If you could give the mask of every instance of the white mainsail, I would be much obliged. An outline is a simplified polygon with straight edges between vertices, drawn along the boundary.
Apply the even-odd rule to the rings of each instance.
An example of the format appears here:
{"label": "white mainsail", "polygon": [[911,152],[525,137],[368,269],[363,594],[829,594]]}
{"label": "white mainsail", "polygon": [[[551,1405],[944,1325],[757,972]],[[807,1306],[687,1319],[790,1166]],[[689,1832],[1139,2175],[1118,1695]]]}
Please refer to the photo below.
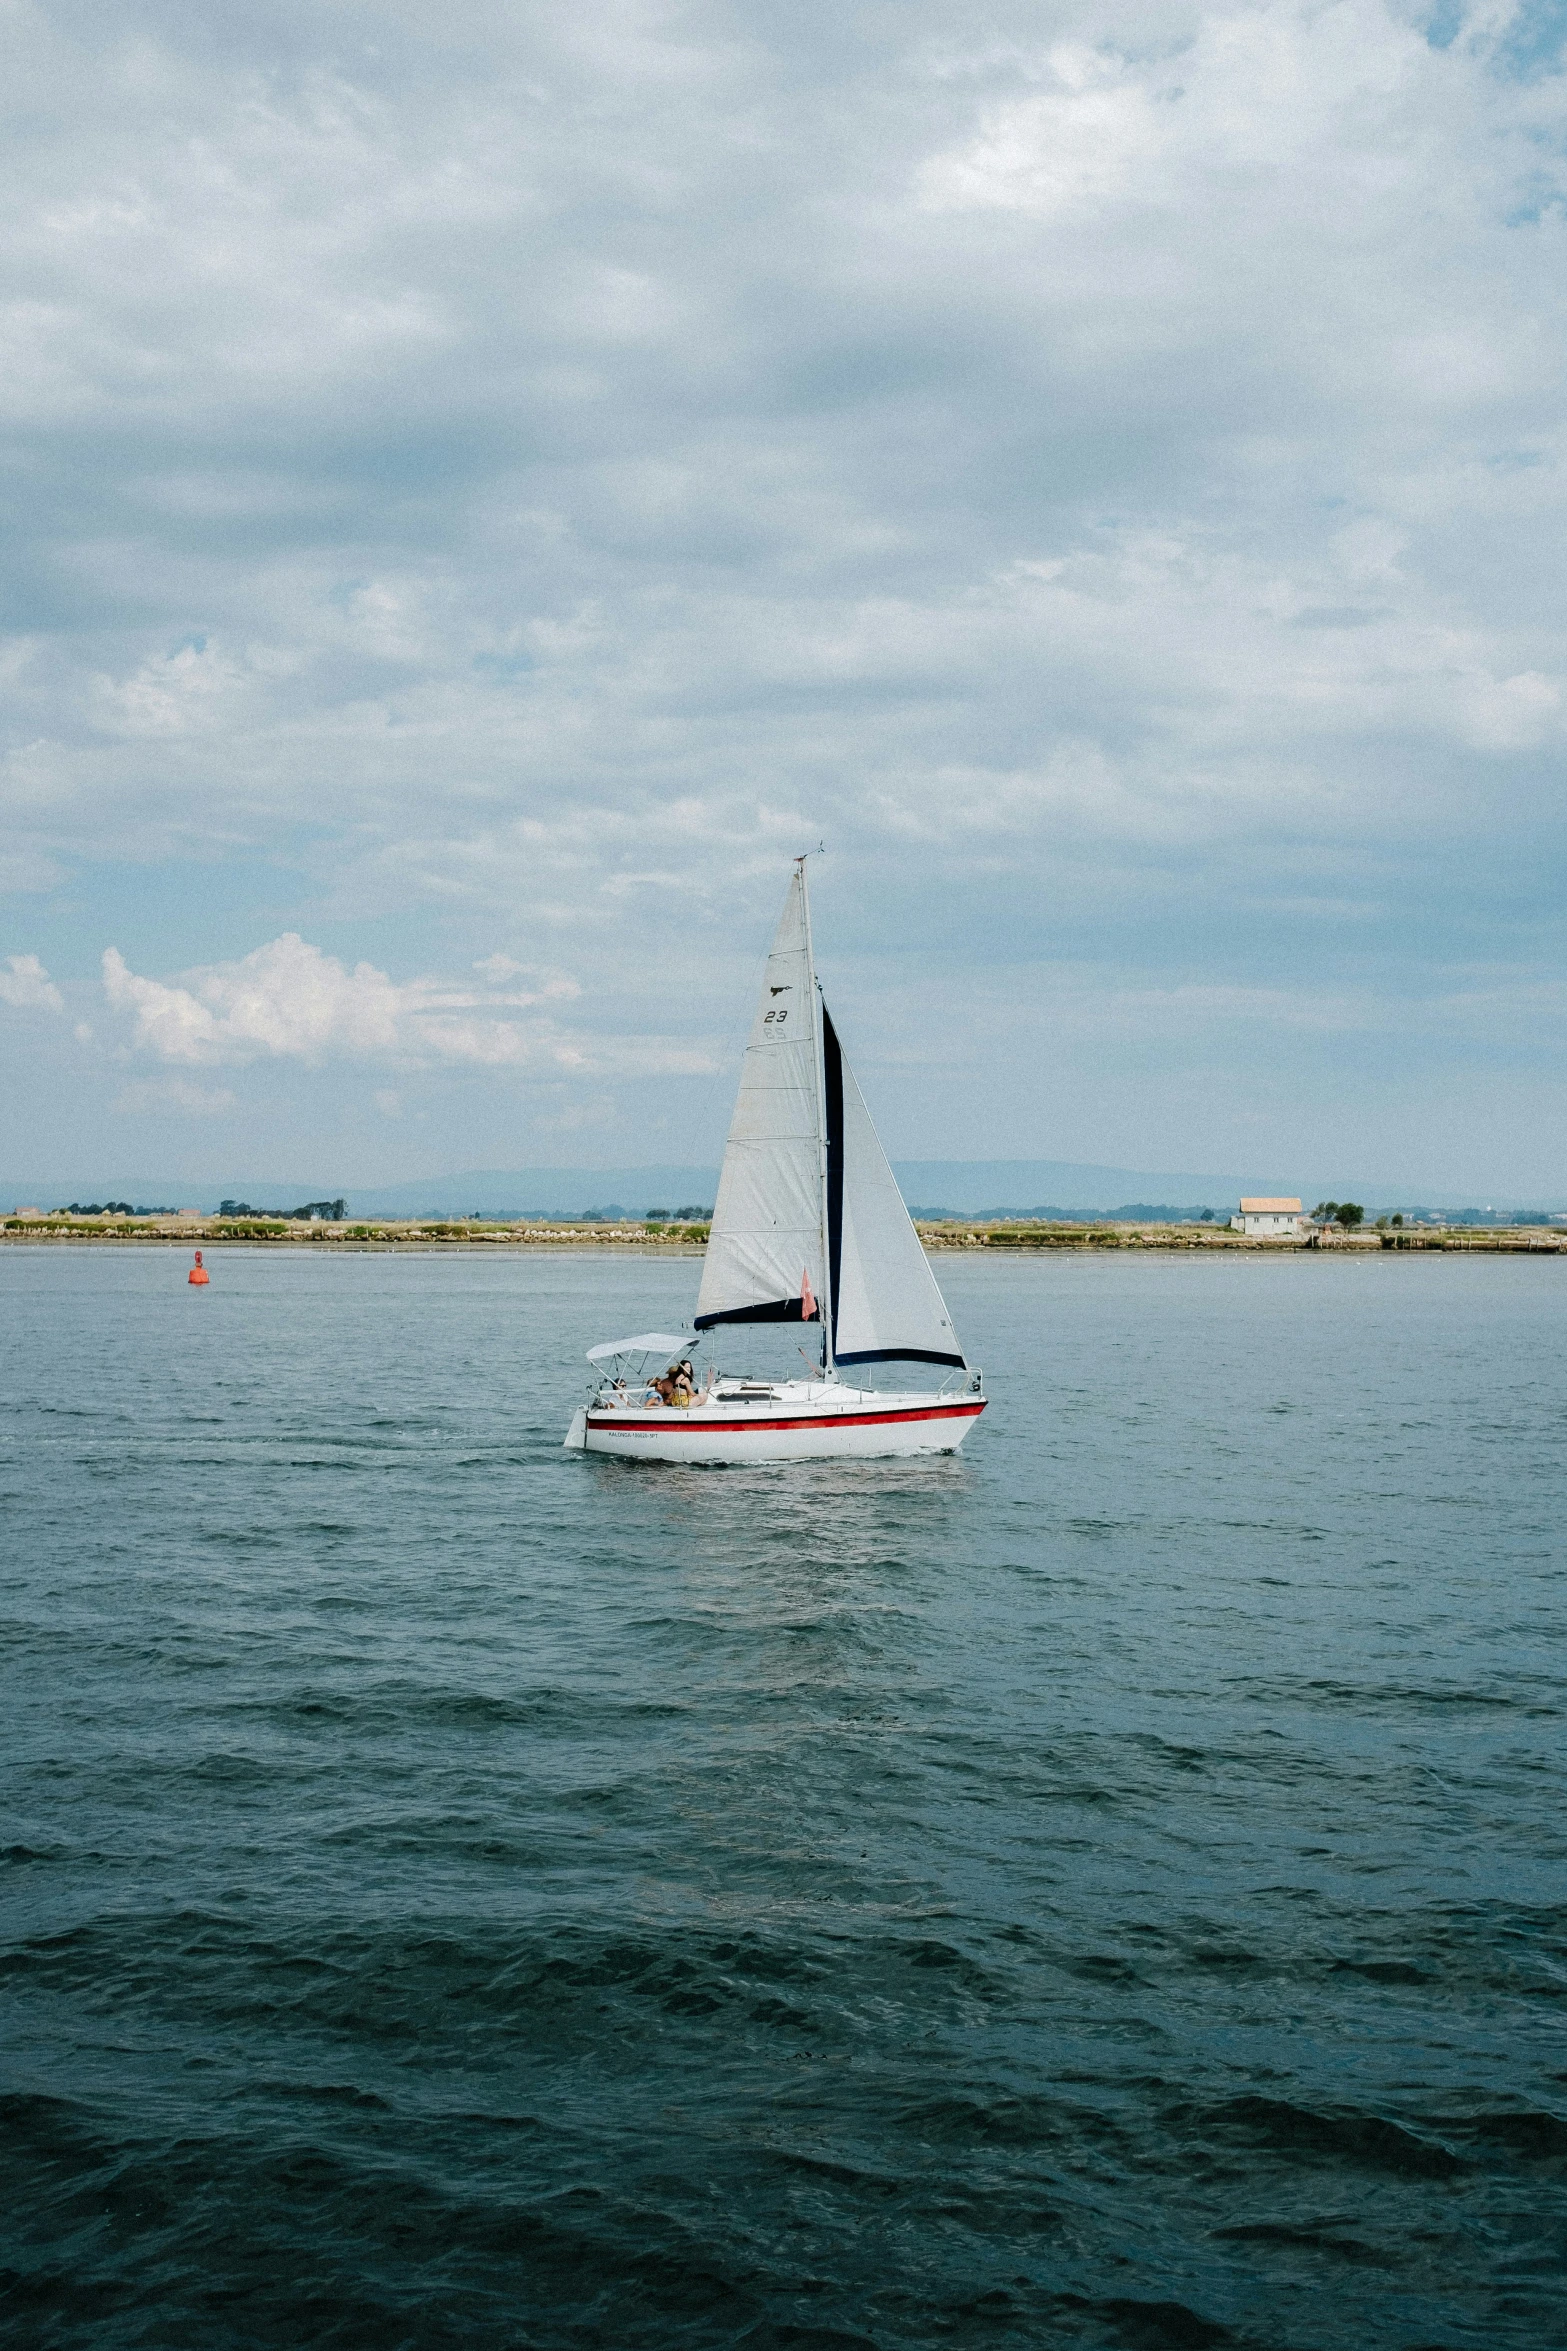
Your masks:
{"label": "white mainsail", "polygon": [[807,1284],[813,1301],[824,1298],[823,1138],[816,1004],[803,866],[797,866],[773,944],[749,1041],[724,1158],[699,1295],[696,1327],[729,1321],[801,1319],[802,1290]]}
{"label": "white mainsail", "polygon": [[771,952],[728,1139],[695,1320],[698,1329],[722,1322],[827,1319],[826,1365],[908,1359],[960,1367],[965,1363],[947,1311],[860,1093],[816,988],[803,861],[797,867]]}

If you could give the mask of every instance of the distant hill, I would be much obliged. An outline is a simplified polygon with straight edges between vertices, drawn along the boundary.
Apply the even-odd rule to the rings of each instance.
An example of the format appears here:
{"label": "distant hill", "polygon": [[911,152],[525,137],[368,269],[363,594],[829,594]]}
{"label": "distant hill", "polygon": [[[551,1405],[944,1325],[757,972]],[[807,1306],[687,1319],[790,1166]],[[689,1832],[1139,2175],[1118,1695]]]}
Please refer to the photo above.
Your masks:
{"label": "distant hill", "polygon": [[[333,1169],[280,1179],[238,1173],[202,1181],[136,1176],[90,1168],[64,1183],[0,1178],[0,1210],[19,1204],[62,1208],[72,1201],[107,1198],[215,1209],[225,1196],[273,1204],[347,1195],[350,1216],[569,1215],[617,1207],[638,1218],[652,1207],[677,1212],[714,1203],[718,1168],[656,1163],[614,1168],[542,1168],[470,1171],[381,1185],[354,1186]],[[1120,1213],[1150,1219],[1167,1213],[1196,1214],[1205,1206],[1227,1216],[1242,1194],[1300,1195],[1308,1208],[1323,1196],[1352,1196],[1373,1213],[1435,1201],[1454,1214],[1481,1206],[1507,1210],[1567,1206],[1567,1196],[1548,1201],[1497,1195],[1480,1204],[1425,1181],[1396,1189],[1355,1179],[1353,1169],[1310,1181],[1274,1169],[1247,1173],[1153,1172],[1092,1163],[1002,1160],[895,1162],[894,1169],[906,1199],[922,1209],[968,1215],[981,1213],[1059,1215]]]}
{"label": "distant hill", "polygon": [[[1278,1178],[1241,1180],[1232,1174],[1155,1173],[1105,1165],[1047,1161],[1018,1160],[979,1162],[897,1162],[894,1171],[907,1201],[948,1207],[957,1213],[1107,1212],[1125,1203],[1180,1202],[1231,1212],[1243,1188],[1252,1193],[1278,1187]],[[1292,1183],[1280,1187],[1291,1193],[1298,1187]]]}
{"label": "distant hill", "polygon": [[471,1213],[569,1214],[588,1209],[619,1207],[636,1218],[652,1207],[668,1211],[713,1205],[717,1182],[717,1167],[654,1165],[612,1169],[534,1169],[515,1171],[481,1171],[348,1193],[354,1215],[408,1216],[439,1212],[452,1215]]}
{"label": "distant hill", "polygon": [[911,1215],[919,1222],[936,1222],[950,1218],[982,1222],[991,1218],[1024,1219],[1045,1223],[1084,1221],[1159,1224],[1208,1221],[1222,1224],[1228,1222],[1228,1209],[1210,1204],[1122,1203],[1106,1208],[1040,1203],[1024,1208],[993,1203],[978,1211],[956,1208],[949,1204],[931,1204],[908,1202]]}

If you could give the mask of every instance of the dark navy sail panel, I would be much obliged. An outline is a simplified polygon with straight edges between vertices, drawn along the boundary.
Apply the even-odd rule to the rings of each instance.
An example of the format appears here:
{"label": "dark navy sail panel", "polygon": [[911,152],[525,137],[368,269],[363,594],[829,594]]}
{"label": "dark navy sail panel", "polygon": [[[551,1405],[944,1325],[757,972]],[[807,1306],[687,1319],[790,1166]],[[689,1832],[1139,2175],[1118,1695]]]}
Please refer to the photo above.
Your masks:
{"label": "dark navy sail panel", "polygon": [[819,1310],[807,1315],[803,1310],[803,1299],[798,1295],[792,1298],[765,1301],[724,1311],[696,1315],[693,1328],[701,1330],[727,1324],[773,1322],[814,1322],[820,1320]]}

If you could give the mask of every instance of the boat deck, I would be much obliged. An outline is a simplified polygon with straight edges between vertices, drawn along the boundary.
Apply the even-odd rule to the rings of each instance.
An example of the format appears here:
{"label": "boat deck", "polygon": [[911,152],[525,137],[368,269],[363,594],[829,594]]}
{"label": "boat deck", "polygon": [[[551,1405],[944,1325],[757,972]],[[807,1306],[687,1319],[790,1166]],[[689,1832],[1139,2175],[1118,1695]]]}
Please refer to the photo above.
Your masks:
{"label": "boat deck", "polygon": [[955,1450],[987,1405],[983,1394],[973,1388],[958,1392],[862,1390],[829,1380],[762,1382],[721,1380],[690,1405],[668,1405],[645,1391],[602,1391],[585,1412],[585,1449],[650,1459],[711,1461],[846,1456]]}

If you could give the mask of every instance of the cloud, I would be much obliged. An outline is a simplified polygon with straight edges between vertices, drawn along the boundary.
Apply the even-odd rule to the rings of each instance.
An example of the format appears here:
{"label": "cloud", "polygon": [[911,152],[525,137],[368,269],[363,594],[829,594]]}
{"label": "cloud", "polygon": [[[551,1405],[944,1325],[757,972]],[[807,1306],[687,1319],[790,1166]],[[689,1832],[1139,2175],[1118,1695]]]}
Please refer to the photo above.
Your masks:
{"label": "cloud", "polygon": [[57,1013],[64,1012],[64,1000],[59,990],[50,980],[40,960],[35,954],[9,956],[7,970],[0,970],[0,1001],[20,1009],[46,1010]]}
{"label": "cloud", "polygon": [[[334,869],[383,906],[393,879],[432,902],[497,826],[525,813],[537,851],[531,896],[599,917],[637,844],[704,889],[734,841],[766,853],[778,815],[823,827],[860,856],[882,843],[888,791],[935,794],[954,757],[1012,774],[1020,735],[1093,737],[1158,837],[1175,770],[1243,765],[1252,781],[1295,761],[1385,777],[1388,729],[1506,753],[1531,747],[1484,685],[1557,669],[1551,624],[1489,550],[1548,543],[1562,520],[1551,360],[1562,219],[1546,156],[1551,93],[1504,70],[1519,12],[1494,7],[1439,49],[1397,8],[1282,0],[1163,9],[1077,0],[1051,19],[1008,5],[966,37],[933,5],[901,11],[851,51],[755,15],[628,18],[607,46],[550,10],[486,24],[481,59],[448,60],[410,6],[378,10],[373,52],[315,45],[274,8],[210,48],[179,43],[163,10],[140,0],[102,48],[80,146],[44,129],[17,159],[13,424],[38,459],[41,506],[15,560],[50,564],[60,619],[14,638],[12,695],[38,722],[14,756],[39,859],[79,856],[107,821],[120,847],[246,856],[274,825],[335,833]],[[1406,707],[1363,693],[1361,661],[1306,648],[1295,613],[1349,606],[1355,532],[1398,538],[1407,551],[1388,616]],[[1046,597],[1000,612],[991,584],[1025,561],[1099,575],[1066,638]],[[40,94],[75,73],[79,50],[41,15],[26,20],[21,69]],[[1172,670],[1247,636],[1244,704],[1221,663],[1171,705]],[[1534,459],[1523,512],[1506,462]],[[1448,687],[1453,639],[1478,685]]]}
{"label": "cloud", "polygon": [[[1042,1002],[1064,953],[1128,986],[1199,981],[1188,1015],[1223,1061],[1226,988],[1270,991],[1281,963],[1347,1004],[1370,952],[1396,989],[1444,999],[1450,955],[1549,960],[1564,859],[1559,771],[1567,697],[1555,580],[1567,511],[1559,384],[1567,350],[1567,194],[1549,13],[1504,1],[1424,12],[1396,0],[998,0],[977,17],[923,0],[853,18],[732,6],[482,11],[460,45],[410,0],[352,0],[323,15],[265,0],[204,27],[161,0],[93,16],[22,7],[7,22],[16,118],[0,172],[10,231],[0,272],[0,409],[20,484],[0,558],[1,886],[54,892],[84,957],[137,921],[142,966],[109,981],[139,1050],[183,1067],[247,1058],[298,1075],[346,1060],[448,1074],[443,1116],[483,1126],[491,1069],[632,1069],[643,1022],[695,1063],[733,1001],[791,855],[824,837],[822,948],[851,941],[867,1002],[908,1005],[908,973],[939,961],[953,990],[996,962]],[[975,1032],[959,1145],[1021,1099],[994,1037]],[[583,996],[554,995],[531,954],[582,973]],[[1057,1100],[1042,1078],[1028,1111],[1053,1149]],[[891,1058],[925,1048],[912,1014]]]}
{"label": "cloud", "polygon": [[[135,974],[113,946],[102,957],[103,984],[110,1007],[133,1020],[132,1045],[168,1062],[198,1065],[280,1059],[316,1064],[332,1060],[385,1061],[595,1073],[610,1069],[697,1074],[712,1068],[708,1053],[678,1040],[567,1034],[549,1017],[525,1021],[497,1016],[497,1007],[523,1009],[575,997],[576,983],[551,974],[533,991],[481,994],[424,977],[400,983],[364,960],[352,969],[290,932],[238,960],[189,972],[173,984]],[[507,978],[525,968],[500,956]]]}
{"label": "cloud", "polygon": [[997,106],[986,118],[977,137],[954,152],[933,158],[921,174],[922,195],[932,209],[1001,207],[1049,217],[1093,208],[1129,193],[1141,179],[1146,185],[1180,132],[1159,119],[1167,109],[1172,117],[1182,94],[1175,73],[1166,65],[1162,90],[1128,60],[1079,43],[1061,43],[1040,62],[1051,89]]}
{"label": "cloud", "polygon": [[356,1054],[396,1051],[405,998],[384,973],[364,962],[351,972],[290,932],[238,962],[189,974],[191,985],[169,985],[133,974],[112,946],[103,956],[104,989],[111,1007],[133,1015],[135,1044],[165,1060],[196,1063],[269,1054],[313,1058],[330,1047]]}

